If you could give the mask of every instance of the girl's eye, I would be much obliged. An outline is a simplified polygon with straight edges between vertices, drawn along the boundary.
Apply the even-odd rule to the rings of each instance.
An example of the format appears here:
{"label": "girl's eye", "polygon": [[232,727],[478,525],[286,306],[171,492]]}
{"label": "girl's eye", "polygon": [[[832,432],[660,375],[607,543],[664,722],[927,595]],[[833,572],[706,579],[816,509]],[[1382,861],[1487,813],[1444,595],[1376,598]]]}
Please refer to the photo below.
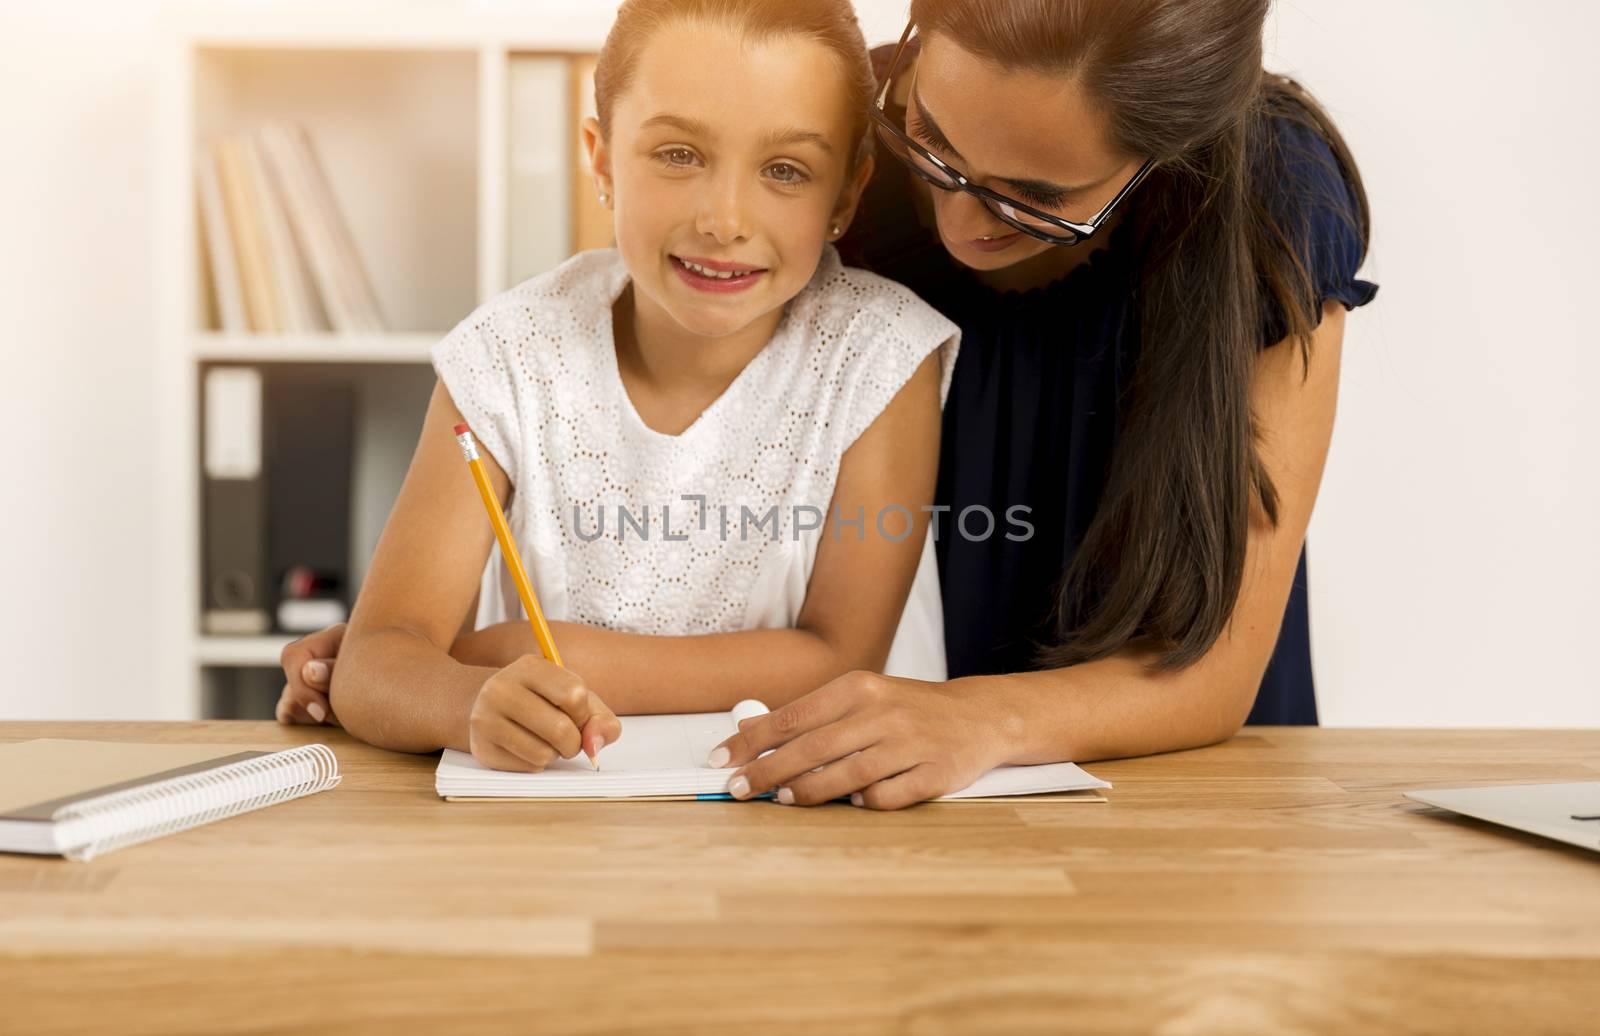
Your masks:
{"label": "girl's eye", "polygon": [[696,160],[694,152],[687,148],[675,147],[666,149],[656,154],[658,158],[670,166],[688,166],[694,164]]}
{"label": "girl's eye", "polygon": [[810,178],[797,167],[789,163],[781,162],[768,167],[769,175],[778,182],[787,185],[800,184],[805,182]]}

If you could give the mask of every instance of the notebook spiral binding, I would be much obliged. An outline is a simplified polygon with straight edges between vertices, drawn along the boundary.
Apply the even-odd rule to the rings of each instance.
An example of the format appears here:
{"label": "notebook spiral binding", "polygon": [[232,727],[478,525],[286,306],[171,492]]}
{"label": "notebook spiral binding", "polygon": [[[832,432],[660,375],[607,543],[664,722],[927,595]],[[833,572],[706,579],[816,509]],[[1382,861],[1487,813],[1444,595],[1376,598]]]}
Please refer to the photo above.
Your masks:
{"label": "notebook spiral binding", "polygon": [[88,860],[97,855],[331,788],[341,781],[335,756],[325,745],[315,743],[202,772],[174,778],[69,804],[54,812],[62,843],[72,847],[63,854],[74,860]]}

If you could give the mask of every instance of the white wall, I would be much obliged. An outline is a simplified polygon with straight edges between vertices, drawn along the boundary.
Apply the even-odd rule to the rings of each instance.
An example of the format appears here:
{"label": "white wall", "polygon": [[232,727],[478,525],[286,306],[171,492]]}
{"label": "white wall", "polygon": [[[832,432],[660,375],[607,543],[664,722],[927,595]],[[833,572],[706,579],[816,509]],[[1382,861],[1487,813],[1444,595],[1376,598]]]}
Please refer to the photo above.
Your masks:
{"label": "white wall", "polygon": [[151,183],[155,37],[150,13],[138,5],[103,1],[0,5],[0,197],[5,208],[0,254],[4,370],[0,372],[0,411],[6,427],[0,442],[0,573],[1,717],[140,717],[149,713],[155,667],[151,603],[163,590],[160,559],[151,555],[156,515],[149,488],[155,425]]}
{"label": "white wall", "polygon": [[1600,7],[1576,2],[1511,5],[1486,0],[1380,3],[1375,0],[1304,0],[1280,7],[1268,36],[1269,66],[1298,73],[1331,107],[1362,166],[1375,215],[1369,277],[1383,285],[1378,299],[1348,321],[1340,412],[1329,465],[1310,535],[1313,647],[1323,716],[1327,724],[1600,725],[1600,682],[1588,647],[1600,561],[1595,539],[1600,511],[1600,423],[1586,401],[1600,385],[1593,318],[1579,307],[1600,280],[1600,206],[1592,187],[1600,140],[1592,108],[1600,88],[1591,42],[1600,30]]}
{"label": "white wall", "polygon": [[[1600,205],[1588,187],[1600,148],[1589,107],[1600,86],[1588,42],[1600,35],[1600,8],[1573,2],[1512,7],[1482,0],[1301,0],[1276,11],[1268,33],[1269,66],[1298,74],[1337,115],[1366,174],[1377,227],[1368,275],[1384,286],[1377,303],[1349,319],[1339,426],[1312,532],[1312,620],[1321,705],[1326,723],[1369,725],[1600,725],[1600,682],[1581,649],[1600,567],[1593,536],[1600,507],[1600,421],[1579,395],[1600,385],[1594,332],[1580,321],[1579,292],[1599,282]],[[7,142],[0,183],[7,214],[0,246],[5,372],[0,378],[4,504],[0,514],[0,635],[6,675],[0,686],[0,718],[148,717],[156,667],[151,601],[166,590],[166,560],[151,554],[156,511],[148,489],[154,412],[151,183],[155,30],[150,6],[113,0],[0,3],[0,138]],[[903,26],[903,0],[858,0],[869,39],[891,41]]]}

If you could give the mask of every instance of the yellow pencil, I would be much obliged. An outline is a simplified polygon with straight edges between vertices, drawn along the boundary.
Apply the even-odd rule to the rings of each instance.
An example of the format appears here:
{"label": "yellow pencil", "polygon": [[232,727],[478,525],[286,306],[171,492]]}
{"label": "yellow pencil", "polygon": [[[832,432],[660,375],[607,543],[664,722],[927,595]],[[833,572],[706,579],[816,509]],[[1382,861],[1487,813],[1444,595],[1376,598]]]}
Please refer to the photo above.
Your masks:
{"label": "yellow pencil", "polygon": [[[474,479],[498,541],[505,561],[510,570],[520,598],[529,616],[530,625],[544,658],[560,667],[563,662],[514,542],[502,508],[490,482],[480,457],[475,439],[468,425],[462,423],[455,426],[454,433]],[[590,755],[591,763],[598,770],[597,756]]]}

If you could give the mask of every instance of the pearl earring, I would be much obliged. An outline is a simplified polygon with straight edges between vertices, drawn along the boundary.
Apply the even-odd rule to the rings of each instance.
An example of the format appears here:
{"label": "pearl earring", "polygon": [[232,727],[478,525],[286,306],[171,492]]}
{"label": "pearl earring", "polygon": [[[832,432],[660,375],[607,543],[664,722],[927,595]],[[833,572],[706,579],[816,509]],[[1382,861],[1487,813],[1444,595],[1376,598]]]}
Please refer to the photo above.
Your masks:
{"label": "pearl earring", "polygon": [[831,235],[835,237],[839,236],[842,232],[840,225],[836,223],[831,227]]}
{"label": "pearl earring", "polygon": [[609,194],[604,191],[600,191],[598,197],[599,203],[603,206],[609,204]]}

